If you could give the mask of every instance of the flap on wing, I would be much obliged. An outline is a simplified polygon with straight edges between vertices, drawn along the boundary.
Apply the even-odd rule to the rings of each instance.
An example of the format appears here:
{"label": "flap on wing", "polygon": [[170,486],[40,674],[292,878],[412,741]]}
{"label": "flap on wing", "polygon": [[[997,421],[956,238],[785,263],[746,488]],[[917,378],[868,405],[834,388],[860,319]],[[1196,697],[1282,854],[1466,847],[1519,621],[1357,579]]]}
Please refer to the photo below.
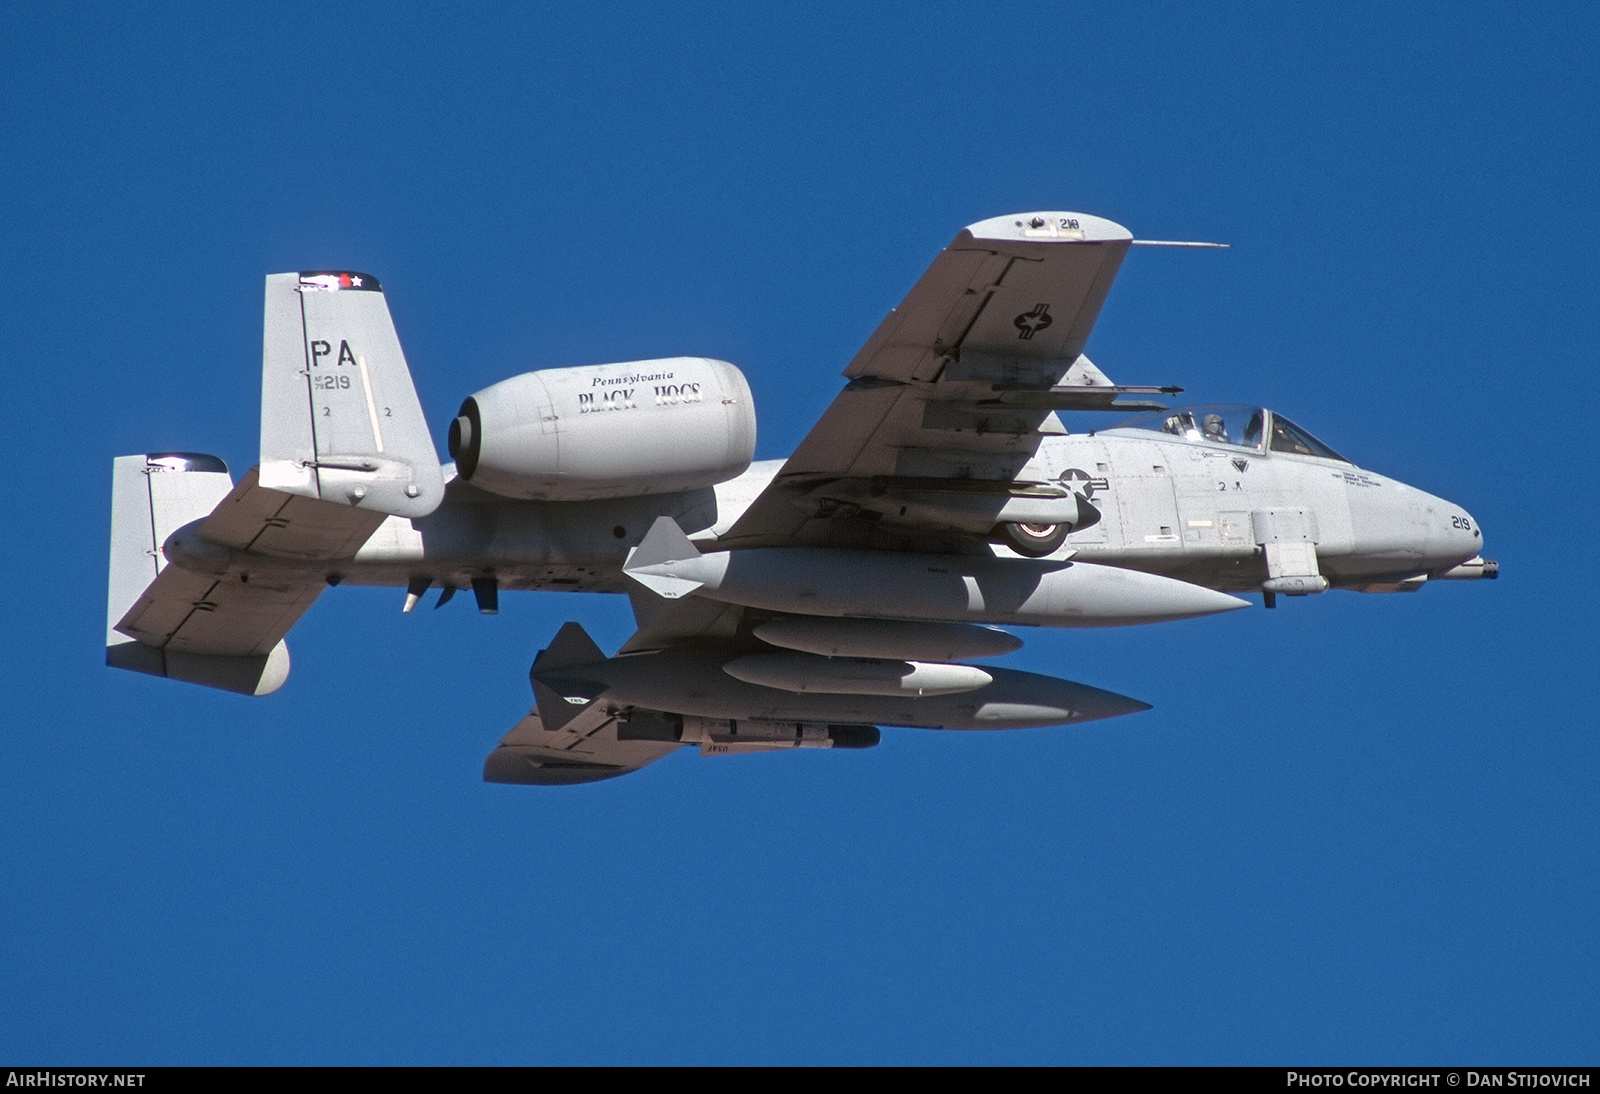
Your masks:
{"label": "flap on wing", "polygon": [[[1021,481],[1044,435],[1064,432],[1053,411],[1083,404],[1078,388],[1106,389],[1110,381],[1080,355],[1132,237],[1111,221],[1074,213],[1031,213],[985,221],[963,230],[862,348],[844,374],[852,379],[761,496],[718,543],[725,546],[797,543],[876,545],[929,533],[981,534],[1000,521],[1016,493],[1049,492],[1050,484]],[[959,545],[935,539],[924,542],[925,550],[960,550]],[[960,504],[940,504],[940,491],[963,494]],[[1072,380],[1070,393],[1059,386],[1064,378]]]}

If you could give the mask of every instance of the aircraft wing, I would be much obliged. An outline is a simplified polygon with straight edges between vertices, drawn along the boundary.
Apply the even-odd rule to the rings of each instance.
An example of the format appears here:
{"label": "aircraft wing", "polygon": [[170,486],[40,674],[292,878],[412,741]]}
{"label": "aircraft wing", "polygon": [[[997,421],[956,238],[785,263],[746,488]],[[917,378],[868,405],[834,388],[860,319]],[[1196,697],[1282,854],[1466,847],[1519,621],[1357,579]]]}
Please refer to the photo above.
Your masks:
{"label": "aircraft wing", "polygon": [[558,728],[548,729],[536,708],[514,726],[485,760],[483,777],[486,782],[545,785],[590,782],[627,774],[660,759],[683,746],[675,741],[622,739],[619,734],[626,721],[622,715],[603,714],[591,719],[579,717]]}
{"label": "aircraft wing", "polygon": [[483,776],[487,782],[546,785],[590,782],[625,774],[652,763],[681,746],[657,712],[615,706],[594,693],[573,695],[545,673],[606,660],[603,654],[579,624],[568,622],[536,659],[530,673],[536,705],[486,758]]}
{"label": "aircraft wing", "polygon": [[942,532],[978,533],[1004,517],[1000,512],[1013,498],[1054,498],[1065,492],[1020,476],[1045,434],[1063,432],[1053,410],[1111,404],[1116,388],[1080,354],[1131,240],[1130,232],[1109,221],[1081,214],[1050,212],[999,217],[964,228],[874,333],[844,372],[850,381],[761,496],[718,543],[722,546],[875,544],[886,533],[926,549],[950,550],[949,544],[921,538]]}

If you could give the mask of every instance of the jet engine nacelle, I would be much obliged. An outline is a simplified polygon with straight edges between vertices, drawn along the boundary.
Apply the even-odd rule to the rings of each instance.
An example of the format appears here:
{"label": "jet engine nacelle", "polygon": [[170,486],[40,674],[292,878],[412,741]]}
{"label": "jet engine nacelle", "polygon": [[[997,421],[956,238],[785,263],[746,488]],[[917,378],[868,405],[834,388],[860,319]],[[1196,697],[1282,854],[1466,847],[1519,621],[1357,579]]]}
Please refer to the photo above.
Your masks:
{"label": "jet engine nacelle", "polygon": [[675,358],[529,372],[498,383],[467,397],[449,431],[449,449],[462,479],[507,498],[555,501],[586,500],[668,493],[709,486],[744,473],[755,454],[756,424],[751,390],[739,369],[727,362],[702,358]]}

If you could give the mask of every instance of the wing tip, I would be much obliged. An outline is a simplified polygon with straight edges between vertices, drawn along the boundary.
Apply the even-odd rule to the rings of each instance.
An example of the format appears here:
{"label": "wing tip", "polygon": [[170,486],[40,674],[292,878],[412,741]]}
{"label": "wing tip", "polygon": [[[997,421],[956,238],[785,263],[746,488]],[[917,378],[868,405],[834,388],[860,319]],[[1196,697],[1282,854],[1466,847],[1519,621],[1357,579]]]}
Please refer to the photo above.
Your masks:
{"label": "wing tip", "polygon": [[574,785],[601,781],[629,773],[632,768],[601,764],[557,760],[530,747],[501,745],[486,756],[483,772],[483,782],[516,785]]}
{"label": "wing tip", "polygon": [[1131,242],[1133,237],[1129,230],[1110,220],[1083,213],[1064,211],[1039,211],[1005,215],[984,220],[968,226],[963,231],[973,239],[1019,242]]}

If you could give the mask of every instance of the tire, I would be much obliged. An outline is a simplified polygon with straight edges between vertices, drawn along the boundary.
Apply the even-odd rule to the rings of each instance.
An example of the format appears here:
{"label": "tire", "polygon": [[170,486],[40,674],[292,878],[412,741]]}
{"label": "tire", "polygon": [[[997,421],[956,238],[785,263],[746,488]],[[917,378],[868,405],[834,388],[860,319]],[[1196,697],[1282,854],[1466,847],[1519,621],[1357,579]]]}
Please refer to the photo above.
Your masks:
{"label": "tire", "polygon": [[995,539],[1019,554],[1036,558],[1051,555],[1061,547],[1071,527],[1065,524],[1042,525],[1014,523],[1003,523],[995,528]]}

